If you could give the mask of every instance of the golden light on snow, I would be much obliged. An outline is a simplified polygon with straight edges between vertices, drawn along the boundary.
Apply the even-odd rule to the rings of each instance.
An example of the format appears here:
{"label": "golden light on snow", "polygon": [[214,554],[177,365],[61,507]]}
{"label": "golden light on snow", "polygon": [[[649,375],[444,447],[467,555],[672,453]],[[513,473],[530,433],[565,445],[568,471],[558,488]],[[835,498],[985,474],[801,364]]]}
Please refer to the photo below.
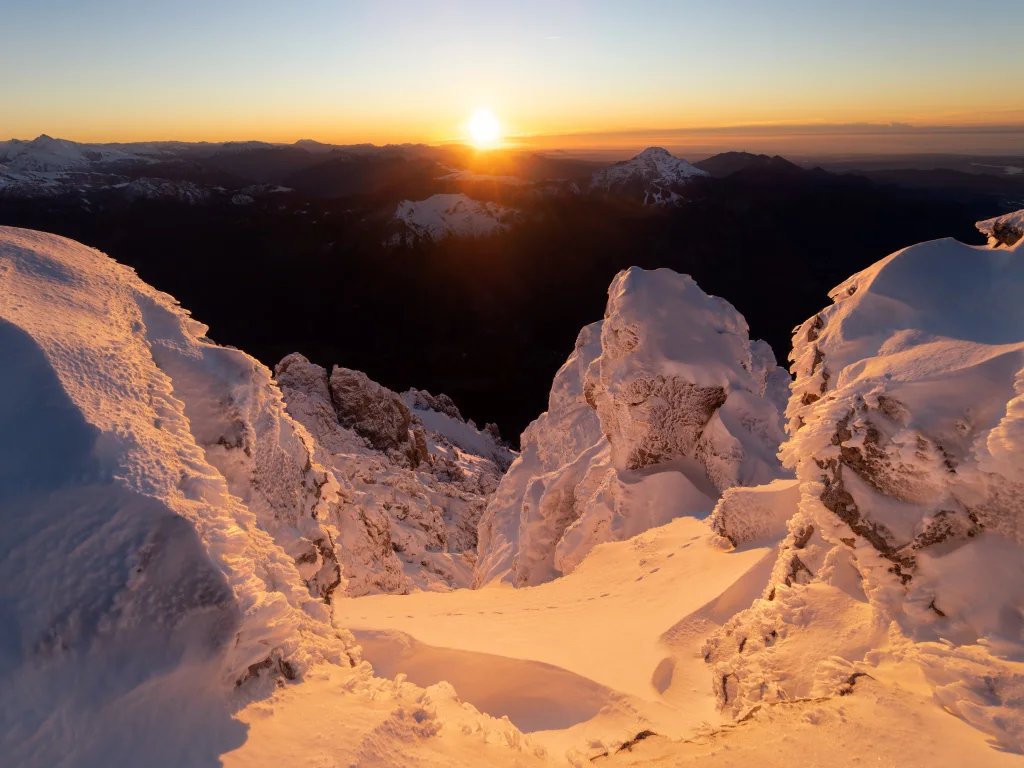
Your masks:
{"label": "golden light on snow", "polygon": [[470,118],[468,125],[469,134],[475,144],[479,147],[486,147],[494,144],[500,138],[500,125],[498,120],[490,109],[477,109]]}

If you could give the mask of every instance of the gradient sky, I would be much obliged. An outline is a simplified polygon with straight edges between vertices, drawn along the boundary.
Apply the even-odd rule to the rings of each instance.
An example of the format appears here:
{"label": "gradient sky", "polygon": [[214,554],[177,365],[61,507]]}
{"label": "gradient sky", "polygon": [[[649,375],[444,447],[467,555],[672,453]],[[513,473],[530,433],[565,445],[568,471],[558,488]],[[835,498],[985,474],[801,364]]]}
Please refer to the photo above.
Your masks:
{"label": "gradient sky", "polygon": [[272,141],[388,142],[453,140],[463,137],[465,121],[475,107],[491,107],[511,134],[571,134],[777,123],[907,122],[922,125],[1024,122],[1024,0],[847,0],[712,0],[461,2],[428,1],[258,0],[15,0],[2,10],[0,137],[29,138],[42,133],[83,141],[262,139]]}

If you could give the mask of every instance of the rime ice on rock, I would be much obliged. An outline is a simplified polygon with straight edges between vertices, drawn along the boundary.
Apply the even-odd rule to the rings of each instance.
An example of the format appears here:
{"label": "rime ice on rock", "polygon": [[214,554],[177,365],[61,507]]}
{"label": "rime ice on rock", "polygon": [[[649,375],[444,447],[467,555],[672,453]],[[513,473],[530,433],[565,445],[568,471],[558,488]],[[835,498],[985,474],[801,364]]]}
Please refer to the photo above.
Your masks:
{"label": "rime ice on rock", "polygon": [[[978,224],[990,237],[990,247],[973,247],[948,239],[915,245],[893,254],[839,285],[831,294],[834,303],[795,330],[792,358],[796,379],[787,412],[789,440],[781,449],[785,464],[796,471],[801,495],[763,599],[733,619],[704,646],[721,704],[738,714],[753,703],[835,692],[848,682],[854,666],[874,644],[903,643],[905,657],[917,660],[946,708],[1017,750],[1024,747],[1024,718],[1019,714],[1024,675],[1009,661],[1024,651],[1021,617],[1024,605],[1024,365],[1024,269],[1020,241],[1006,236],[1020,219],[1020,212]],[[837,640],[823,636],[814,615],[842,623],[871,628],[875,638]],[[804,659],[806,678],[784,671],[796,654]]]}
{"label": "rime ice on rock", "polygon": [[611,285],[605,319],[582,330],[571,356],[555,377],[547,410],[522,434],[522,456],[511,466],[481,521],[479,558],[474,581],[479,586],[500,578],[522,586],[539,583],[569,572],[600,542],[625,539],[684,514],[708,514],[722,489],[768,482],[783,474],[775,455],[782,435],[778,403],[786,373],[778,369],[767,345],[749,340],[745,321],[727,301],[704,294],[691,278],[665,270],[646,271],[634,268],[619,274]]}
{"label": "rime ice on rock", "polygon": [[369,543],[356,542],[340,547],[339,555],[353,575],[347,595],[469,586],[475,557],[478,521],[505,468],[511,463],[514,454],[494,435],[465,422],[449,397],[412,389],[402,397],[357,371],[335,366],[329,378],[325,369],[293,353],[276,365],[275,374],[291,415],[309,430],[316,444],[318,460],[330,467],[341,486],[338,508],[362,520],[373,535]]}

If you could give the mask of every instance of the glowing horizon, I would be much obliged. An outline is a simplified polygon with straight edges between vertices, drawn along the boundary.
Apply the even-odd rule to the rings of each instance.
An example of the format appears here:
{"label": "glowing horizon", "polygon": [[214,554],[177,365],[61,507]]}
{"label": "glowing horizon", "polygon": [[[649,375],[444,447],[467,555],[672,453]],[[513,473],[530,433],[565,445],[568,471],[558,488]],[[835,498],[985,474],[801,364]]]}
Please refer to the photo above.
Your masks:
{"label": "glowing horizon", "polygon": [[600,137],[609,147],[636,143],[630,136],[856,124],[975,127],[1024,124],[1024,92],[1011,86],[1024,80],[1024,52],[1018,41],[1024,6],[1014,0],[982,0],[966,10],[950,2],[908,0],[899,7],[875,0],[857,4],[782,2],[770,6],[751,0],[714,4],[666,0],[622,4],[576,0],[526,1],[505,9],[455,0],[433,4],[312,0],[286,7],[268,0],[226,0],[216,6],[185,0],[175,5],[99,0],[88,7],[70,0],[23,4],[4,15],[8,42],[0,51],[0,66],[13,76],[0,117],[0,139],[47,135],[87,142],[259,140],[287,144],[303,137],[334,144],[471,142],[467,120],[483,104],[499,118],[502,142],[587,147]]}

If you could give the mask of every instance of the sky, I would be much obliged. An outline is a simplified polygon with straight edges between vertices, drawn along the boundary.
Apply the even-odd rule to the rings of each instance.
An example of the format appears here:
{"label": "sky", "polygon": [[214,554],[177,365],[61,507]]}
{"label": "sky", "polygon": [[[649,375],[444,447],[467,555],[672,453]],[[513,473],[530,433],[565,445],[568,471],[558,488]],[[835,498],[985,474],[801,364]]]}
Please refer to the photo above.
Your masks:
{"label": "sky", "polygon": [[467,120],[476,108],[492,109],[507,140],[542,145],[611,146],[639,133],[688,132],[733,127],[812,126],[907,123],[917,126],[1024,126],[1024,1],[1020,0],[817,0],[654,0],[434,1],[254,0],[7,0],[1,13],[0,71],[6,75],[0,109],[0,138],[30,138],[42,133],[80,141],[310,139],[336,143],[441,142],[465,139]]}

